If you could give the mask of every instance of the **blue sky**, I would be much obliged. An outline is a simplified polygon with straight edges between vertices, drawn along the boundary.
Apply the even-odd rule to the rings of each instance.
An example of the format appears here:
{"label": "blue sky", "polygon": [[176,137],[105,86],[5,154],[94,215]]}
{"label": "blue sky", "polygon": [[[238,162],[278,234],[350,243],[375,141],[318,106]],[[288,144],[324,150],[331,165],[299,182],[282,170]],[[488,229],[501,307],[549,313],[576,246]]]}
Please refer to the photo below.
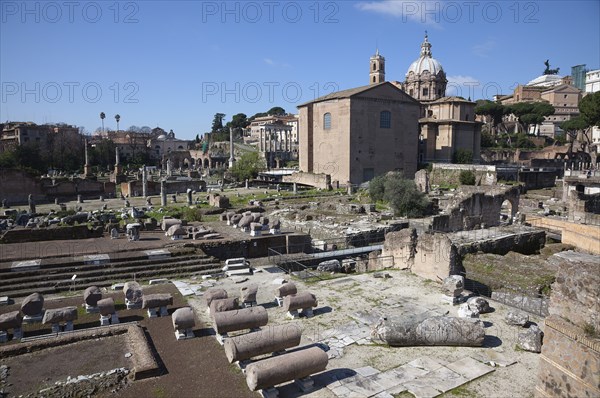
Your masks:
{"label": "blue sky", "polygon": [[386,60],[386,79],[403,81],[408,65],[418,57],[425,30],[429,33],[433,56],[442,63],[455,94],[474,99],[491,97],[499,91],[504,94],[543,73],[545,60],[549,58],[552,68],[560,67],[560,75],[570,74],[571,65],[586,64],[589,69],[600,69],[600,1],[453,2],[455,1],[259,1],[255,2],[189,1],[116,1],[28,2],[1,0],[0,5],[0,121],[64,122],[85,127],[90,133],[100,126],[99,112],[106,112],[105,126],[115,129],[114,114],[121,114],[121,128],[137,125],[173,129],[179,138],[191,138],[209,130],[213,116],[217,112],[226,113],[226,120],[240,111],[250,116],[277,106],[296,113],[296,105],[334,91],[368,84],[369,59],[377,47]]}

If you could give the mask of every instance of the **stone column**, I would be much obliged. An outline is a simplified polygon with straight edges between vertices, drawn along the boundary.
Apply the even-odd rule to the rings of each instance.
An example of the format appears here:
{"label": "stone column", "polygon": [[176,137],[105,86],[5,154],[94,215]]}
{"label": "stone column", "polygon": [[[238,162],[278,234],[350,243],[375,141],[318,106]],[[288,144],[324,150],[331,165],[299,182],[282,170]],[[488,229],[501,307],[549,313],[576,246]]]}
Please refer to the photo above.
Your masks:
{"label": "stone column", "polygon": [[167,204],[166,182],[165,180],[161,180],[160,182],[161,192],[161,206],[166,206]]}
{"label": "stone column", "polygon": [[35,202],[32,195],[30,194],[28,197],[29,213],[31,214],[35,214],[36,212]]}
{"label": "stone column", "polygon": [[232,168],[235,161],[234,156],[234,149],[233,134],[233,130],[234,129],[230,128],[230,153],[229,164],[229,168]]}
{"label": "stone column", "polygon": [[172,167],[170,159],[167,159],[167,177],[171,177],[172,175]]}
{"label": "stone column", "polygon": [[145,197],[147,196],[147,175],[146,166],[144,165],[142,169],[142,196]]}

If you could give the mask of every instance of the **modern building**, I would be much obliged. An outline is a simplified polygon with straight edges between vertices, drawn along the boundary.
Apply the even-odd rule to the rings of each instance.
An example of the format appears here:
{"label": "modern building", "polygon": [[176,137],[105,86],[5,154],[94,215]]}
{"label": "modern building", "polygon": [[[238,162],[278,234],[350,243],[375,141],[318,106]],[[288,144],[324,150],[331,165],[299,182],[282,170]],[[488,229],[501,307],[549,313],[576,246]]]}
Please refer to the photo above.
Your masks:
{"label": "modern building", "polygon": [[[600,69],[595,69],[597,70],[588,71],[585,76],[586,77],[585,86],[585,95],[595,93],[600,91]],[[600,127],[596,126],[592,127],[591,137],[592,143],[596,144],[600,144]]]}
{"label": "modern building", "polygon": [[270,115],[254,118],[244,133],[244,139],[245,143],[258,143],[261,134],[264,130],[263,126],[268,125],[272,125],[283,124],[291,127],[291,140],[298,143],[298,115],[290,114],[284,115]]}
{"label": "modern building", "polygon": [[79,127],[64,124],[50,125],[51,124],[38,125],[32,122],[6,122],[0,132],[0,152],[11,149],[21,145],[32,144],[36,144],[41,148],[48,147],[55,137],[61,137],[62,140],[66,137],[75,137],[79,136]]}
{"label": "modern building", "polygon": [[[508,105],[521,102],[529,102],[546,101],[555,107],[555,114],[546,117],[544,122],[539,125],[532,125],[527,133],[553,138],[558,134],[563,133],[559,126],[562,122],[578,115],[579,111],[578,106],[582,96],[582,91],[573,85],[573,80],[571,76],[562,77],[555,74],[544,74],[532,80],[525,85],[520,85],[516,87],[512,95],[500,96],[499,101],[504,105]],[[505,121],[516,121],[515,115],[507,115]],[[515,123],[515,128],[519,126]]]}

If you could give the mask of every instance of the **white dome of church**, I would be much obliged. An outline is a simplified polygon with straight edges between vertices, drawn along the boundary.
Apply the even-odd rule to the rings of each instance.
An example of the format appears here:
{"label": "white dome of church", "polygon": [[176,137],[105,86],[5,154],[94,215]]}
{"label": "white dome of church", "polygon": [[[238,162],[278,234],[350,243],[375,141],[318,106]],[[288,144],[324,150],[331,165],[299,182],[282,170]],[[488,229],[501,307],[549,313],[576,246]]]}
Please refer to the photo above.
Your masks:
{"label": "white dome of church", "polygon": [[411,64],[406,74],[407,78],[411,72],[417,75],[421,75],[424,71],[428,71],[431,74],[436,75],[443,70],[441,63],[432,57],[431,50],[431,45],[428,40],[428,36],[425,34],[425,39],[421,46],[421,53],[419,58]]}

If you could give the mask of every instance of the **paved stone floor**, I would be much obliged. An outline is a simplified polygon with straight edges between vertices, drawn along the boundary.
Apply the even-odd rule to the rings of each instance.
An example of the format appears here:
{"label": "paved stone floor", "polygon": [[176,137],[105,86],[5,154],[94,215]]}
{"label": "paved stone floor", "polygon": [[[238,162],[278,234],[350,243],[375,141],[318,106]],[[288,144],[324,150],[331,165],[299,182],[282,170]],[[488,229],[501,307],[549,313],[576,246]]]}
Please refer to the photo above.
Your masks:
{"label": "paved stone floor", "polygon": [[[202,319],[209,321],[202,295],[206,288],[215,286],[227,290],[230,297],[240,296],[240,288],[247,283],[259,284],[258,304],[266,307],[269,317],[269,325],[296,323],[304,330],[301,345],[317,344],[326,350],[330,359],[327,370],[313,377],[316,388],[310,392],[301,392],[295,383],[285,383],[278,387],[280,398],[295,397],[326,398],[343,397],[390,397],[396,394],[409,394],[416,397],[455,396],[453,389],[460,387],[472,397],[483,397],[532,396],[534,388],[539,355],[515,349],[516,337],[521,328],[506,325],[503,319],[509,307],[491,301],[494,312],[480,316],[487,330],[483,347],[389,347],[375,344],[370,341],[371,325],[382,316],[428,313],[435,315],[457,316],[457,307],[443,301],[439,285],[419,278],[405,271],[390,271],[391,279],[374,278],[372,274],[355,274],[338,278],[306,283],[278,271],[272,267],[260,267],[254,275],[238,278],[174,281],[176,285]],[[293,281],[300,291],[310,291],[317,296],[319,303],[312,318],[287,319],[284,311],[275,304],[273,290],[282,279]],[[531,320],[543,328],[541,320],[530,315]]]}

